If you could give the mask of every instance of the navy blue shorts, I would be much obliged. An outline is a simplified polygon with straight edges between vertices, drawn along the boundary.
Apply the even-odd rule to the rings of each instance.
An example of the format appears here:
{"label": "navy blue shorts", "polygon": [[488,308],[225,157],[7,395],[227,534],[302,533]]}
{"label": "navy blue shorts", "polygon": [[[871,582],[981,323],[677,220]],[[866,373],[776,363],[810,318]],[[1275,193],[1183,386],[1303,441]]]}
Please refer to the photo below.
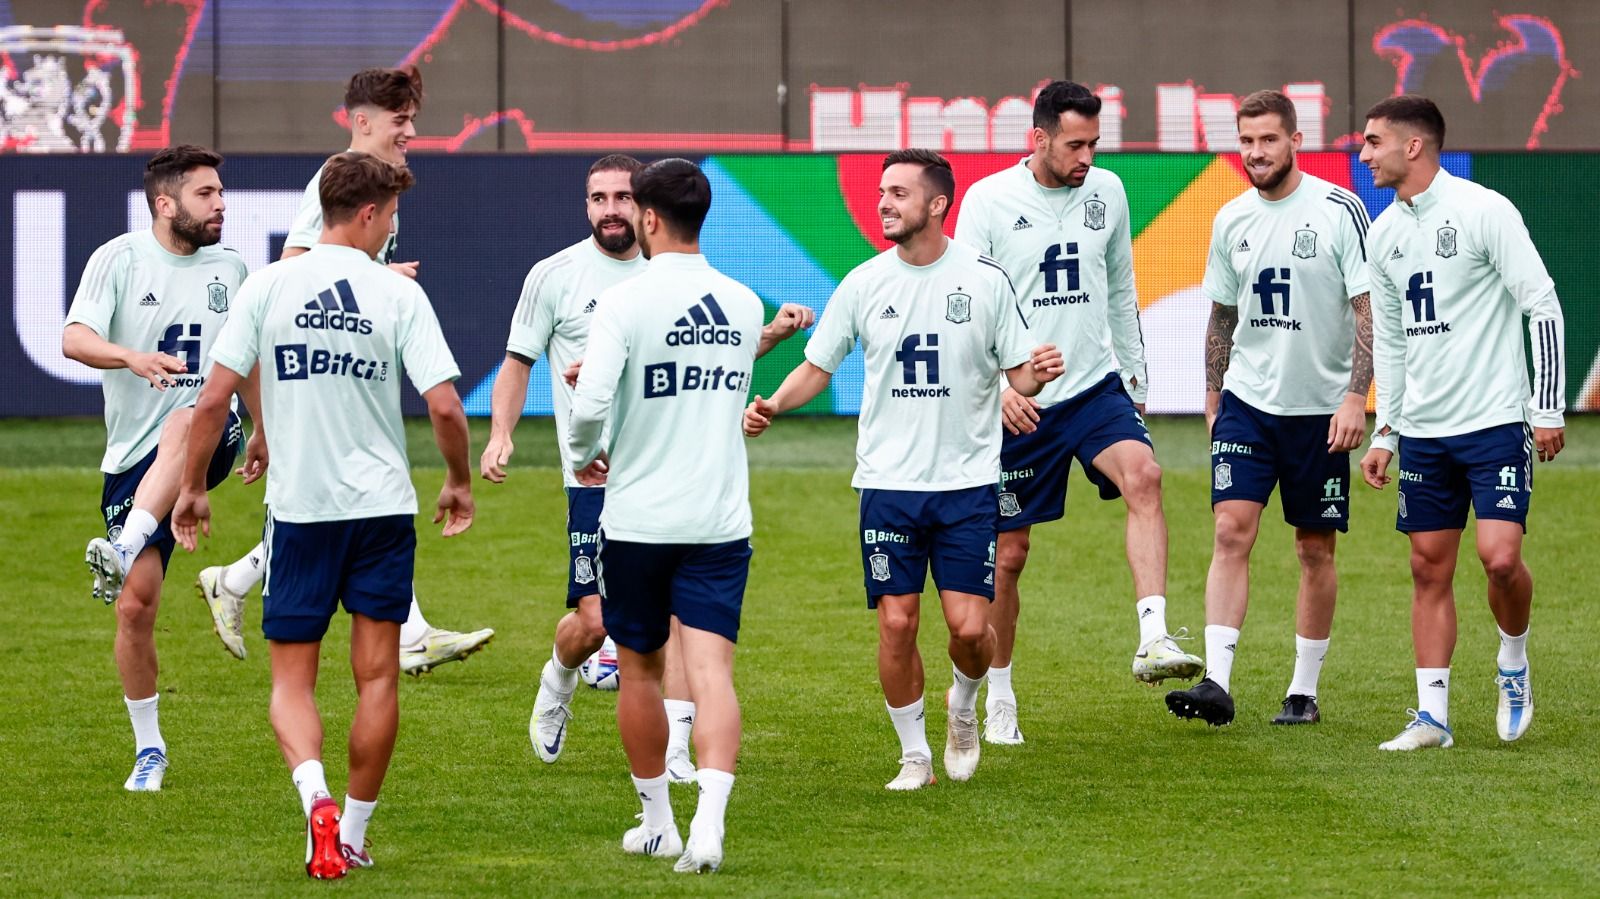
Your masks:
{"label": "navy blue shorts", "polygon": [[661,649],[668,640],[671,618],[675,615],[683,626],[714,633],[736,643],[752,548],[748,538],[713,544],[654,544],[608,540],[602,533],[599,545],[599,581],[603,625],[616,644],[645,655]]}
{"label": "navy blue shorts", "polygon": [[1115,371],[1094,386],[1064,402],[1041,409],[1034,433],[1015,435],[1005,430],[1002,445],[1002,473],[999,497],[1000,531],[1008,531],[1063,517],[1071,461],[1076,456],[1089,480],[1098,487],[1101,500],[1111,500],[1120,497],[1120,490],[1091,463],[1102,451],[1121,441],[1132,440],[1152,445],[1147,428]]}
{"label": "navy blue shorts", "polygon": [[950,491],[914,491],[863,489],[860,496],[861,547],[868,609],[876,608],[879,597],[886,595],[922,594],[930,566],[937,589],[976,595],[993,600],[995,549],[998,515],[994,484]]}
{"label": "navy blue shorts", "polygon": [[1526,531],[1526,519],[1531,500],[1533,443],[1531,430],[1522,423],[1510,423],[1456,436],[1437,438],[1400,438],[1397,531],[1420,532],[1465,528],[1469,503],[1479,520],[1500,520],[1516,522]]}
{"label": "navy blue shorts", "polygon": [[324,522],[296,523],[275,521],[269,512],[262,541],[267,546],[262,601],[262,627],[266,639],[289,642],[320,642],[341,600],[348,613],[358,613],[378,621],[406,622],[412,597],[416,541],[413,516],[401,515]]}
{"label": "navy blue shorts", "polygon": [[1262,411],[1224,391],[1212,431],[1211,458],[1213,477],[1211,503],[1236,500],[1266,504],[1275,487],[1279,490],[1284,520],[1295,528],[1348,531],[1350,470],[1348,452],[1329,453],[1327,442],[1331,415],[1280,416]]}
{"label": "navy blue shorts", "polygon": [[[152,450],[136,464],[123,472],[104,475],[101,505],[107,531],[107,539],[115,543],[120,536],[128,514],[132,509],[137,487],[158,456],[158,448]],[[237,415],[231,411],[207,470],[206,487],[210,490],[221,484],[231,474],[242,443],[242,426]],[[160,521],[156,530],[147,541],[147,546],[158,548],[164,573],[175,545],[169,514]]]}
{"label": "navy blue shorts", "polygon": [[569,487],[565,489],[568,502],[567,521],[570,549],[569,580],[566,608],[576,608],[581,598],[599,594],[595,564],[599,530],[599,521],[604,502],[605,488],[577,488]]}

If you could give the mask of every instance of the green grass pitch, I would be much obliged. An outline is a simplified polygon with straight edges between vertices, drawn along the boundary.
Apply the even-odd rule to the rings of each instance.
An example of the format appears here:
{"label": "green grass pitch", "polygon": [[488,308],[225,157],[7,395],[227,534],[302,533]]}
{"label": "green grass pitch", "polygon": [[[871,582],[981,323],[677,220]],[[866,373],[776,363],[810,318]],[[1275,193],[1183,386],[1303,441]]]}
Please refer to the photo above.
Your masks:
{"label": "green grass pitch", "polygon": [[[1600,420],[1575,420],[1560,461],[1539,466],[1527,553],[1537,585],[1531,644],[1537,720],[1522,742],[1503,746],[1494,735],[1494,629],[1468,531],[1457,581],[1461,627],[1451,702],[1457,748],[1395,756],[1377,752],[1414,704],[1406,543],[1392,528],[1394,495],[1356,487],[1352,532],[1340,541],[1340,605],[1321,689],[1325,723],[1311,729],[1270,728],[1293,664],[1292,602],[1297,572],[1289,530],[1269,507],[1253,565],[1253,601],[1234,673],[1239,720],[1220,731],[1169,717],[1160,697],[1128,674],[1136,634],[1118,504],[1101,504],[1075,475],[1065,521],[1036,528],[1015,671],[1026,746],[985,749],[976,777],[905,795],[887,794],[898,750],[875,677],[875,619],[864,609],[850,474],[854,421],[784,420],[751,448],[756,548],[736,666],[746,736],[729,814],[725,869],[709,878],[673,874],[670,862],[623,855],[617,841],[636,813],[609,695],[581,689],[561,762],[541,765],[528,743],[526,721],[564,595],[563,500],[549,421],[526,421],[518,431],[518,466],[502,487],[477,481],[478,517],[471,533],[447,542],[421,521],[417,589],[434,624],[498,630],[488,651],[401,686],[402,726],[393,766],[370,831],[377,866],[332,885],[307,883],[298,802],[267,722],[269,675],[256,595],[250,599],[247,662],[226,656],[191,585],[200,567],[230,560],[258,539],[260,488],[228,484],[213,494],[217,530],[196,556],[175,555],[160,617],[162,721],[173,764],[162,794],[128,795],[121,788],[132,759],[131,734],[112,663],[113,612],[89,597],[82,545],[97,529],[99,422],[0,422],[0,554],[9,568],[0,604],[10,641],[0,682],[0,751],[9,762],[0,894],[252,894],[336,890],[344,894],[742,895],[1304,895],[1574,895],[1592,892],[1600,864],[1594,706],[1585,670],[1600,578],[1592,564],[1600,495]],[[1210,533],[1204,427],[1196,420],[1155,420],[1171,539],[1169,622],[1199,634]],[[342,797],[344,738],[353,700],[340,620],[325,645],[321,696],[330,782]],[[941,746],[948,667],[937,604],[926,604],[921,643],[928,670],[930,741]],[[442,476],[424,424],[412,423],[416,480],[426,511]],[[693,814],[693,791],[673,789],[680,826]],[[485,444],[484,422],[474,422],[474,453]]]}

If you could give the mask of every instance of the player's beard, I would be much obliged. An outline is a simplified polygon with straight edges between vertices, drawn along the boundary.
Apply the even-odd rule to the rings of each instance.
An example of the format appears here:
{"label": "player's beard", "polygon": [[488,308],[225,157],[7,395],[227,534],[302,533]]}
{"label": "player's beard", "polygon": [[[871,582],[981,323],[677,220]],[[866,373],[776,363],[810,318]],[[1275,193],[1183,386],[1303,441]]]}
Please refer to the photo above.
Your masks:
{"label": "player's beard", "polygon": [[1293,167],[1293,157],[1291,156],[1280,166],[1270,169],[1259,181],[1247,165],[1246,172],[1253,187],[1259,191],[1270,192],[1279,187],[1287,178]]}
{"label": "player's beard", "polygon": [[[626,251],[634,245],[637,239],[632,223],[624,218],[616,217],[603,219],[592,226],[593,236],[599,246],[610,253],[621,253]],[[623,230],[620,234],[608,236],[603,232],[604,225],[613,224],[622,224]]]}
{"label": "player's beard", "polygon": [[900,229],[892,235],[885,230],[884,237],[897,244],[904,245],[917,237],[927,226],[930,219],[924,209],[920,218],[914,218],[910,215],[902,213],[899,221]]}
{"label": "player's beard", "polygon": [[176,238],[196,248],[214,245],[220,241],[220,229],[213,234],[206,223],[192,216],[180,205],[171,224],[171,231]]}

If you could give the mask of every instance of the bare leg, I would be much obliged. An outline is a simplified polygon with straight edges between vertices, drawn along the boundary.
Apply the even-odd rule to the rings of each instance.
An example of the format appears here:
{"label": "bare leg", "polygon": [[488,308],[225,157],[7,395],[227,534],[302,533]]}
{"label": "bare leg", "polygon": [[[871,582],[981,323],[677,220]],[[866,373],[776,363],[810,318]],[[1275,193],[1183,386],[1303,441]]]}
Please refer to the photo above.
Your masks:
{"label": "bare leg", "polygon": [[163,576],[159,553],[155,547],[147,547],[136,559],[116,603],[117,627],[114,644],[114,654],[125,696],[130,699],[146,699],[157,693],[158,661],[154,637],[154,626],[159,605]]}
{"label": "bare leg", "polygon": [[396,739],[398,726],[398,685],[399,623],[380,621],[355,613],[352,617],[351,642],[351,665],[358,696],[349,739],[349,775],[348,794],[353,798],[364,801],[375,801],[386,776]]}
{"label": "bare leg", "polygon": [[1019,582],[1029,554],[1031,526],[1014,530],[999,532],[997,538],[995,595],[993,603],[988,608],[988,619],[996,638],[992,666],[1003,668],[1011,665],[1020,610]]}
{"label": "bare leg", "polygon": [[880,638],[878,654],[879,677],[886,700],[891,707],[905,707],[922,698],[925,684],[924,669],[916,641],[919,624],[920,596],[916,594],[879,596],[877,608]]}

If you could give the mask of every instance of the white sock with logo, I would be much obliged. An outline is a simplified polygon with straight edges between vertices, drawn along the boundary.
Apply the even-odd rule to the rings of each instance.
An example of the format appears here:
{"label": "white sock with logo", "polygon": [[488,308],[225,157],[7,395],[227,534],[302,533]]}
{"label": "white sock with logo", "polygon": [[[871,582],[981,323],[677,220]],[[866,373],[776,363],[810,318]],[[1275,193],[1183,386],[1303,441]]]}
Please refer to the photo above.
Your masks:
{"label": "white sock with logo", "polygon": [[129,566],[145,547],[150,537],[159,526],[159,521],[145,509],[133,508],[126,518],[122,529],[114,545],[121,553]]}
{"label": "white sock with logo", "polygon": [[265,550],[263,544],[259,543],[246,554],[246,555],[225,567],[221,577],[223,589],[232,594],[242,596],[248,593],[262,580],[264,573]]}
{"label": "white sock with logo", "polygon": [[672,825],[674,821],[673,813],[668,794],[668,777],[664,772],[657,777],[645,779],[633,775],[632,779],[635,789],[641,800],[643,813],[643,823],[647,828],[658,829]]}
{"label": "white sock with logo", "polygon": [[701,768],[697,770],[697,782],[699,786],[699,795],[696,811],[690,823],[690,838],[694,839],[695,834],[710,827],[719,841],[725,831],[725,811],[735,779],[735,774],[715,769]]}
{"label": "white sock with logo", "polygon": [[303,812],[308,818],[313,803],[316,799],[330,796],[322,763],[319,759],[309,759],[296,766],[291,773],[292,779],[301,797]]}
{"label": "white sock with logo", "polygon": [[1231,671],[1240,634],[1240,629],[1219,625],[1207,625],[1204,632],[1206,649],[1206,668],[1205,677],[1216,683],[1225,691],[1231,692]]}
{"label": "white sock with logo", "polygon": [[1302,695],[1315,698],[1317,694],[1320,671],[1330,642],[1328,638],[1317,640],[1302,637],[1297,634],[1295,639],[1296,647],[1296,658],[1293,676],[1286,695]]}
{"label": "white sock with logo", "polygon": [[347,793],[340,821],[340,842],[359,852],[363,850],[366,830],[378,800],[364,801],[355,799]]}
{"label": "white sock with logo", "polygon": [[1450,673],[1450,668],[1416,668],[1416,674],[1418,693],[1418,711],[1429,714],[1438,724],[1448,727],[1448,692]]}
{"label": "white sock with logo", "polygon": [[1139,599],[1136,608],[1140,632],[1140,646],[1154,639],[1164,636],[1169,633],[1165,617],[1166,601],[1165,596],[1154,595]]}
{"label": "white sock with logo", "polygon": [[664,707],[668,718],[669,728],[668,755],[672,755],[677,750],[688,751],[696,712],[695,702],[685,700],[663,699]]}
{"label": "white sock with logo", "polygon": [[137,752],[152,747],[165,754],[167,748],[159,728],[158,715],[159,692],[147,698],[136,701],[125,697],[125,703],[128,710],[134,733]]}
{"label": "white sock with logo", "polygon": [[1521,636],[1512,636],[1497,628],[1500,638],[1500,647],[1497,658],[1498,667],[1503,671],[1510,672],[1517,672],[1525,669],[1528,665],[1526,646],[1529,631],[1525,629]]}
{"label": "white sock with logo", "polygon": [[952,664],[953,682],[948,701],[948,710],[952,712],[971,713],[975,712],[976,700],[978,691],[983,682],[983,678],[970,678]]}
{"label": "white sock with logo", "polygon": [[986,710],[987,714],[993,714],[999,702],[1009,702],[1015,706],[1016,701],[1011,682],[1012,666],[1009,664],[1003,667],[991,667],[986,677],[987,683]]}
{"label": "white sock with logo", "polygon": [[423,614],[414,593],[413,594],[408,614],[408,619],[402,626],[400,636],[400,646],[405,647],[413,647],[419,645],[425,637],[430,627]]}
{"label": "white sock with logo", "polygon": [[927,740],[924,711],[924,700],[920,698],[905,707],[897,708],[885,704],[902,747],[901,758],[906,759],[916,758],[931,763],[932,757],[931,748]]}

